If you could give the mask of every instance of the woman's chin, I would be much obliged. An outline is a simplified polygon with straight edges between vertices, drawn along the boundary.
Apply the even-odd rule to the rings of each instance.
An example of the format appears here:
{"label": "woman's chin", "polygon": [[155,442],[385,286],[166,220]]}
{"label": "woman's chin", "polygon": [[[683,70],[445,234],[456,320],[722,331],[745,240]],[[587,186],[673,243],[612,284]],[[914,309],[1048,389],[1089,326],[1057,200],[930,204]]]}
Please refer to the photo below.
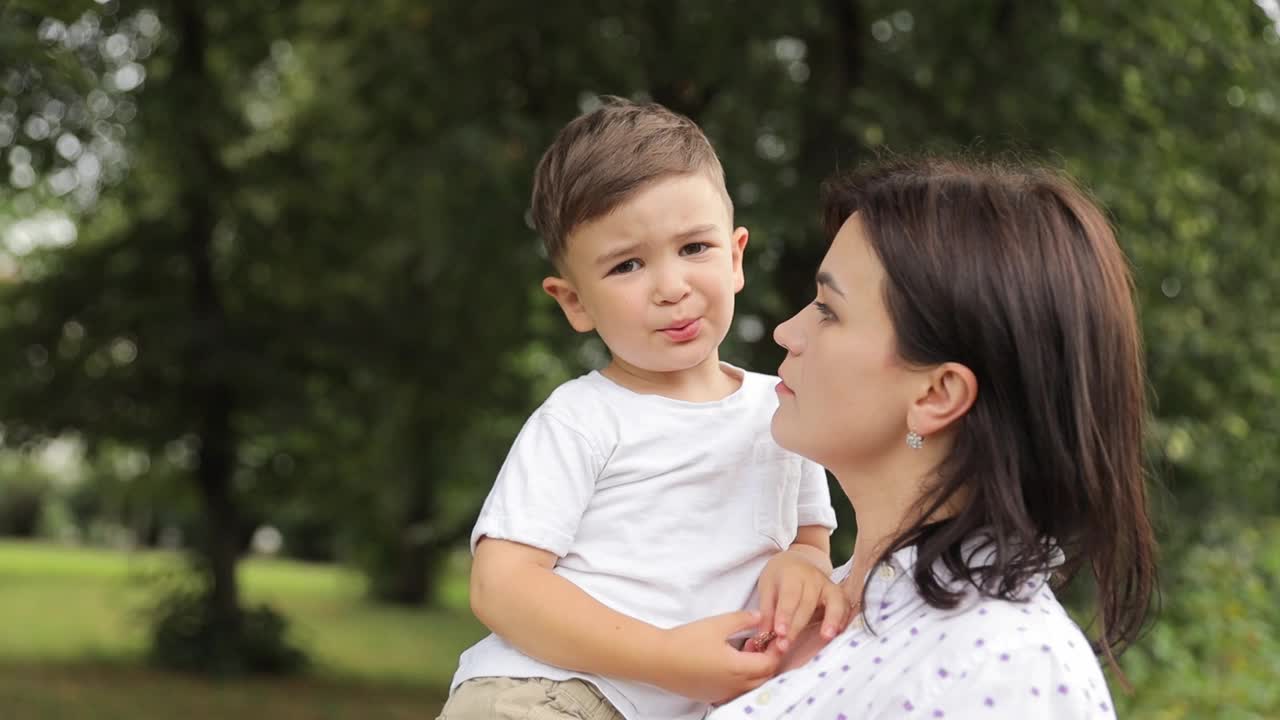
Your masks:
{"label": "woman's chin", "polygon": [[783,408],[779,407],[775,412],[771,420],[771,434],[775,442],[784,449],[799,454],[803,454],[797,446],[793,443],[794,437],[792,432],[791,424],[785,416]]}

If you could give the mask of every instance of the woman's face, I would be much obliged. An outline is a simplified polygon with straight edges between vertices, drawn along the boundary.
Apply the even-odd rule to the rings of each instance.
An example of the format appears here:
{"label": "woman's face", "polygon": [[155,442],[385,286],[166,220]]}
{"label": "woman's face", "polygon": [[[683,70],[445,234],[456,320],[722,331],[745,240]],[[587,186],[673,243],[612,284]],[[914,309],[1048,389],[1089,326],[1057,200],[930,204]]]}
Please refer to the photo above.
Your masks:
{"label": "woman's face", "polygon": [[913,388],[919,389],[919,376],[898,360],[895,336],[884,300],[885,271],[865,236],[859,216],[856,212],[839,230],[817,274],[817,299],[775,330],[774,340],[789,351],[780,368],[779,407],[772,420],[772,435],[781,446],[835,470],[852,466],[868,469],[905,446],[906,418]]}

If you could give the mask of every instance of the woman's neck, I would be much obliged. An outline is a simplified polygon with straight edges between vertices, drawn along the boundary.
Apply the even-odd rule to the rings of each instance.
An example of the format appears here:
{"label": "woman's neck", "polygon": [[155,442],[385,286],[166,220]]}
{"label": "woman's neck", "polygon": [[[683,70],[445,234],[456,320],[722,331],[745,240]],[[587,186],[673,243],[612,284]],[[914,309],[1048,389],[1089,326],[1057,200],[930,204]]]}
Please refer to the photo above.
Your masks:
{"label": "woman's neck", "polygon": [[[904,515],[871,511],[860,511],[855,503],[855,515],[857,519],[857,530],[849,575],[842,583],[846,594],[859,610],[862,597],[863,586],[876,561],[887,548],[897,534],[898,520]],[[887,518],[892,519],[892,523],[883,522]]]}
{"label": "woman's neck", "polygon": [[[842,584],[853,603],[860,603],[864,582],[880,557],[902,533],[911,527],[918,518],[920,500],[925,496],[938,458],[912,455],[898,456],[896,463],[886,463],[885,469],[879,472],[833,471],[853,507],[857,529],[849,576]],[[957,513],[965,498],[954,497],[931,516],[929,520],[939,520]]]}

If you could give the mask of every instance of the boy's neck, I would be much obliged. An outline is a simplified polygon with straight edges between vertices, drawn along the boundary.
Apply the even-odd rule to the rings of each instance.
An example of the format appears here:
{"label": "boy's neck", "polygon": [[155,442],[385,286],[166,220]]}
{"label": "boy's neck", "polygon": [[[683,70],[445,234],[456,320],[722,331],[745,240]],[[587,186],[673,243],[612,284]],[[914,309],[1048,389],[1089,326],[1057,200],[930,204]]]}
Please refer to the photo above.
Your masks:
{"label": "boy's neck", "polygon": [[736,392],[741,385],[742,380],[726,372],[720,365],[718,352],[712,352],[698,365],[684,370],[667,372],[650,371],[635,367],[615,357],[600,372],[611,381],[638,394],[652,394],[687,402],[711,402],[720,400]]}

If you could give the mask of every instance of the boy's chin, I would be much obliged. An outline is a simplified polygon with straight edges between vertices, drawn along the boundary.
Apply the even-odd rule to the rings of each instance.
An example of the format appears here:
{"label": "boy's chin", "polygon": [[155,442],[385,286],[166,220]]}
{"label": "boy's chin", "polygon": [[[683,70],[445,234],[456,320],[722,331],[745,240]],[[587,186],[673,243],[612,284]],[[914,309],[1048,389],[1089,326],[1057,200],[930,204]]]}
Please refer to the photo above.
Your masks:
{"label": "boy's chin", "polygon": [[641,357],[614,356],[624,364],[642,372],[667,374],[684,372],[697,369],[717,357],[713,349],[687,347],[689,348],[671,348],[658,352],[652,352]]}
{"label": "boy's chin", "polygon": [[668,357],[657,360],[653,365],[663,368],[657,372],[676,373],[692,371],[702,368],[713,361],[713,353],[703,352],[687,357]]}

